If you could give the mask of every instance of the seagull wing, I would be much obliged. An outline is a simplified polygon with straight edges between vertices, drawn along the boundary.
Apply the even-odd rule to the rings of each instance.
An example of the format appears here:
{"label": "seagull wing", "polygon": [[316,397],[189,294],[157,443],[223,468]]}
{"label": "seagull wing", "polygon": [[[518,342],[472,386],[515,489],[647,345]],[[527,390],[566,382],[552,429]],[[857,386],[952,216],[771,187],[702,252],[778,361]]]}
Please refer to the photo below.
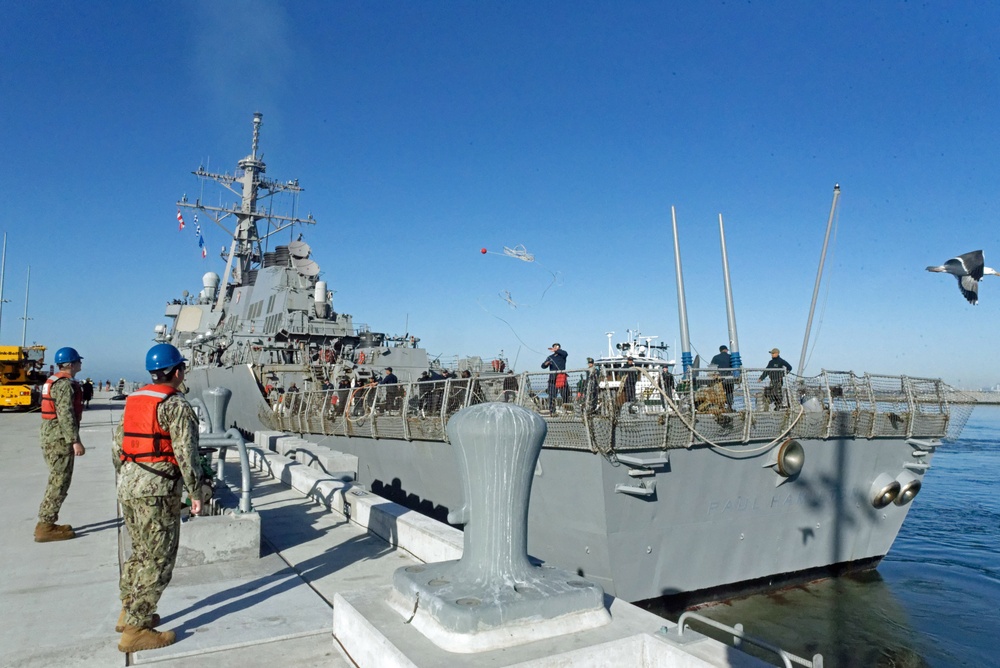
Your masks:
{"label": "seagull wing", "polygon": [[965,276],[970,273],[968,267],[963,259],[964,256],[959,256],[961,257],[949,259],[943,266],[946,272],[959,277]]}
{"label": "seagull wing", "polygon": [[958,278],[959,288],[963,295],[972,305],[976,305],[978,302],[978,281],[970,276],[960,276]]}
{"label": "seagull wing", "polygon": [[983,271],[985,263],[983,250],[977,250],[961,255],[956,259],[960,261],[964,267],[965,271],[977,281],[981,279],[983,275]]}

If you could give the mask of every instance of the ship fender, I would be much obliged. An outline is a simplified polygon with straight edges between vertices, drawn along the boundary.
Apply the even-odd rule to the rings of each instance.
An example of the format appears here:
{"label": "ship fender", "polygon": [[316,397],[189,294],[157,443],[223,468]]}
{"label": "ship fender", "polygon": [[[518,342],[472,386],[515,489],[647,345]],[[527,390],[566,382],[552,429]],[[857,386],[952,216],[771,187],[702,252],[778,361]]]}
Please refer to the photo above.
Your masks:
{"label": "ship fender", "polygon": [[871,486],[869,497],[873,506],[877,509],[883,508],[894,502],[900,493],[901,486],[899,482],[888,474],[883,473],[878,475]]}
{"label": "ship fender", "polygon": [[922,482],[916,475],[909,471],[904,471],[897,476],[896,481],[900,486],[899,492],[893,502],[898,506],[902,506],[910,502],[919,492],[922,486]]}

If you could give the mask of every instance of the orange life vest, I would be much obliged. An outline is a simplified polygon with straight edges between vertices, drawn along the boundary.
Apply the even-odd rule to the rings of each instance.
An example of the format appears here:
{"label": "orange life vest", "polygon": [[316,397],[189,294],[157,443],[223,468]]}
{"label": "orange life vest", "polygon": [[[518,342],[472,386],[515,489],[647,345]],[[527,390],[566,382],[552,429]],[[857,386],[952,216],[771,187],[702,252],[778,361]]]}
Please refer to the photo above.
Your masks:
{"label": "orange life vest", "polygon": [[146,462],[168,462],[177,465],[169,432],[160,425],[157,415],[158,405],[178,391],[169,385],[150,384],[127,397],[124,414],[122,450],[121,461],[133,461],[141,465]]}
{"label": "orange life vest", "polygon": [[54,402],[51,395],[51,386],[58,380],[65,378],[70,380],[72,391],[73,410],[78,423],[82,417],[83,407],[83,402],[82,391],[78,382],[74,380],[68,372],[61,371],[47,378],[42,388],[41,399],[41,410],[42,418],[46,420],[52,420],[57,418]]}

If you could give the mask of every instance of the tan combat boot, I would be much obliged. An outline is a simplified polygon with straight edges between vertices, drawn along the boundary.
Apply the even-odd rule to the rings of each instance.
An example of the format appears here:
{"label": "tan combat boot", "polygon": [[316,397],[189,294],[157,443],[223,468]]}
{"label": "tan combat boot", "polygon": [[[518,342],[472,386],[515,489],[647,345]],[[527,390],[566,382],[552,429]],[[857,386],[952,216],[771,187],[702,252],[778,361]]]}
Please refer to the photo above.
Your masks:
{"label": "tan combat boot", "polygon": [[75,532],[71,529],[62,527],[68,527],[68,525],[57,525],[50,523],[45,523],[39,522],[36,526],[34,534],[34,538],[35,542],[48,542],[66,540],[75,538]]}
{"label": "tan combat boot", "polygon": [[[115,631],[120,633],[124,631],[126,626],[126,611],[124,606],[121,611],[115,627]],[[152,627],[159,625],[160,621],[160,616],[157,614],[153,614],[149,625]]]}
{"label": "tan combat boot", "polygon": [[122,652],[128,653],[165,647],[173,644],[176,640],[174,631],[159,632],[152,628],[141,627],[126,625],[117,648]]}

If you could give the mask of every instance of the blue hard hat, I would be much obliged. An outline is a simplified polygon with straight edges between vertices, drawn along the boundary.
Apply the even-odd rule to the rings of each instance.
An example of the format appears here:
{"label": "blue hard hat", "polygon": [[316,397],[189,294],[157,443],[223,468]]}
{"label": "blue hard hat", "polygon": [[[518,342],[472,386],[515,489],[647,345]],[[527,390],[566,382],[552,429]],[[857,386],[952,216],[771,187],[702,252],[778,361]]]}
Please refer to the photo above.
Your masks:
{"label": "blue hard hat", "polygon": [[147,352],[146,359],[146,370],[150,372],[170,368],[187,361],[176,347],[170,344],[165,343],[161,343],[154,346]]}
{"label": "blue hard hat", "polygon": [[64,347],[57,350],[54,357],[55,364],[60,365],[79,361],[83,359],[75,349],[71,347]]}

